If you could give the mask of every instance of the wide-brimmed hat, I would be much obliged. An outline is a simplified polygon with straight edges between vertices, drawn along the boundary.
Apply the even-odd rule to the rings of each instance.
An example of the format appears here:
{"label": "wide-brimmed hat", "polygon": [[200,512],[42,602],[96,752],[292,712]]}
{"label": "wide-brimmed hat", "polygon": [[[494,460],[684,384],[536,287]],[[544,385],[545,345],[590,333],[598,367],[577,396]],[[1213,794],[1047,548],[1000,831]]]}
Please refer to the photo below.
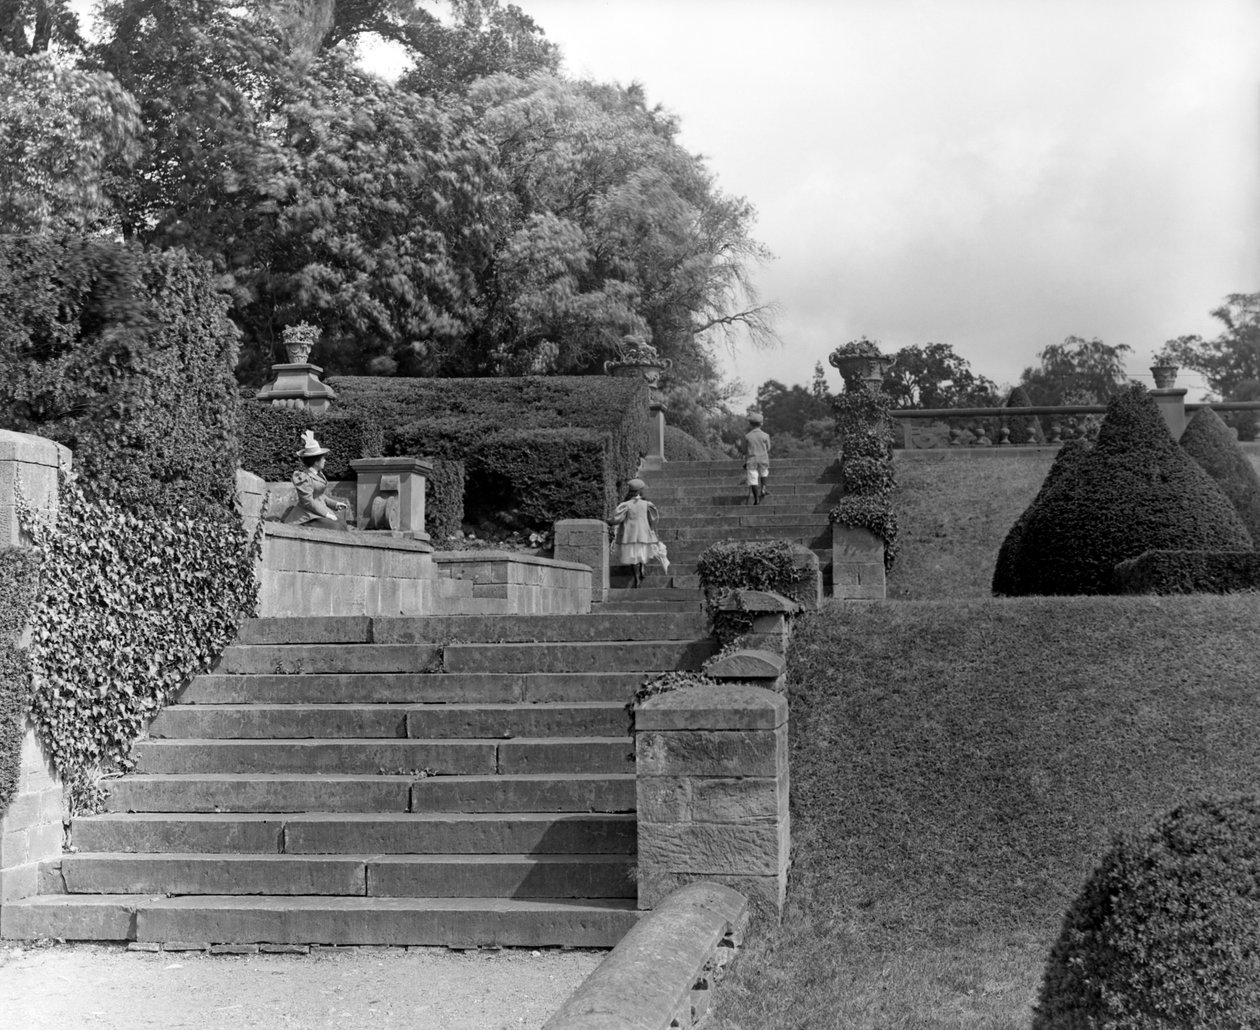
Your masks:
{"label": "wide-brimmed hat", "polygon": [[751,424],[758,425],[762,424],[764,420],[762,414],[755,412],[750,412],[747,416],[747,421]]}
{"label": "wide-brimmed hat", "polygon": [[314,457],[324,455],[330,453],[328,449],[320,446],[315,438],[313,430],[304,430],[302,437],[302,448],[296,452],[296,456],[303,458]]}
{"label": "wide-brimmed hat", "polygon": [[629,481],[627,485],[628,489],[634,492],[642,493],[646,487],[646,483],[640,479],[636,478]]}

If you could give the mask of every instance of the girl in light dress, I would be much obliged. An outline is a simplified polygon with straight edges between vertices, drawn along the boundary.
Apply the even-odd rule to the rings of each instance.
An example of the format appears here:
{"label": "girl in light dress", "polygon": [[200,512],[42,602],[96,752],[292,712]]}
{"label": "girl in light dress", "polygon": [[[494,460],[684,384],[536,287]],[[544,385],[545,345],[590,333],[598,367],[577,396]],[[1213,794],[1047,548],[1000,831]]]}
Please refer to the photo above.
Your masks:
{"label": "girl in light dress", "polygon": [[617,528],[612,549],[612,563],[631,566],[633,573],[632,587],[639,587],[645,578],[647,561],[658,558],[667,572],[669,564],[665,546],[659,539],[656,530],[658,515],[655,505],[641,496],[647,485],[640,479],[631,479],[628,484],[628,495],[615,509],[612,521]]}

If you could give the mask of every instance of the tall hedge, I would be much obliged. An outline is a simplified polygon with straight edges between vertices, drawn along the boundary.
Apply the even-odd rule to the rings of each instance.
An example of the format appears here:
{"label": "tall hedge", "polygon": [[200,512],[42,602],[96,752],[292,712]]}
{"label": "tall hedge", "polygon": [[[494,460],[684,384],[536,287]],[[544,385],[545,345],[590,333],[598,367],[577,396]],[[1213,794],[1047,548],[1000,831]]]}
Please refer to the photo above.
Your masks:
{"label": "tall hedge", "polygon": [[588,376],[463,379],[411,379],[368,377],[334,377],[328,381],[338,393],[338,410],[375,418],[383,427],[386,454],[465,460],[468,474],[463,503],[471,515],[514,509],[529,523],[545,525],[564,517],[607,518],[647,448],[647,384],[638,379]]}
{"label": "tall hedge", "polygon": [[1018,594],[1099,594],[1115,592],[1113,569],[1120,562],[1149,550],[1249,550],[1252,546],[1249,532],[1223,492],[1203,469],[1174,442],[1153,399],[1140,383],[1120,391],[1110,402],[1095,445],[1070,472],[1043,491],[1023,515],[1018,547],[1009,568],[1008,592]]}
{"label": "tall hedge", "polygon": [[[1035,416],[1003,416],[1000,421],[1000,426],[1010,430],[1010,444],[1015,445],[1040,444],[1045,443],[1045,435],[1039,419]],[[1022,386],[1016,386],[1009,394],[1003,406],[1009,408],[1033,406],[1031,400]]]}
{"label": "tall hedge", "polygon": [[355,478],[350,462],[359,458],[380,456],[383,452],[383,434],[379,424],[365,415],[333,411],[321,415],[305,409],[285,409],[258,402],[242,403],[240,417],[241,467],[271,482],[287,481],[298,466],[297,454],[304,430],[313,430],[319,443],[330,450],[324,471],[329,480],[351,480]]}
{"label": "tall hedge", "polygon": [[228,300],[216,290],[210,266],[180,250],[159,251],[99,238],[0,235],[0,427],[48,437],[72,448],[84,488],[90,496],[109,498],[133,510],[171,511],[179,507],[219,512],[231,509],[239,460],[237,429],[238,395],[233,373],[238,353],[238,332],[227,316]]}
{"label": "tall hedge", "polygon": [[29,705],[29,674],[23,652],[17,647],[20,634],[29,622],[36,595],[39,562],[37,553],[27,548],[0,548],[0,816],[5,811],[15,795],[20,771],[21,753],[25,732],[26,713]]}
{"label": "tall hedge", "polygon": [[1212,478],[1221,488],[1245,524],[1254,542],[1260,542],[1260,477],[1237,443],[1225,422],[1210,408],[1201,408],[1191,419],[1181,437],[1180,445]]}

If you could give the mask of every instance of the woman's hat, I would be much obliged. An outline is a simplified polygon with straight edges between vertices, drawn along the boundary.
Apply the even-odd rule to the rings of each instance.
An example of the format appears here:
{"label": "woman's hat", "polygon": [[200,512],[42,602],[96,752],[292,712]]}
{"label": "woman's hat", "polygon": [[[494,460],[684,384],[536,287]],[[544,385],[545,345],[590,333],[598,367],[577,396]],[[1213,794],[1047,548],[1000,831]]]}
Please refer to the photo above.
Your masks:
{"label": "woman's hat", "polygon": [[763,417],[760,413],[754,412],[750,412],[747,416],[747,420],[750,424],[759,425],[763,423]]}
{"label": "woman's hat", "polygon": [[646,483],[640,479],[636,478],[629,481],[627,485],[629,490],[640,493],[646,488]]}
{"label": "woman's hat", "polygon": [[303,448],[296,452],[296,456],[303,458],[314,457],[330,453],[328,449],[320,446],[315,438],[313,430],[307,430],[303,431],[302,440]]}

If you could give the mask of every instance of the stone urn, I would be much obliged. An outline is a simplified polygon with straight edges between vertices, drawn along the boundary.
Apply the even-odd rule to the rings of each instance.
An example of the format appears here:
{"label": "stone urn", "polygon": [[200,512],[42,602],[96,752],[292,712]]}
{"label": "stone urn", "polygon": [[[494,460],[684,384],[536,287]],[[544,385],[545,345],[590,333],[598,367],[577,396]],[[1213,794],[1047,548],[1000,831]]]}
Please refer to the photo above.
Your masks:
{"label": "stone urn", "polygon": [[1175,387],[1176,377],[1180,367],[1170,363],[1158,362],[1150,367],[1150,371],[1153,377],[1155,389],[1171,389]]}
{"label": "stone urn", "polygon": [[655,348],[650,345],[641,337],[625,337],[625,342],[618,349],[618,358],[604,362],[604,372],[610,376],[640,378],[646,381],[651,389],[653,402],[659,402],[659,385],[661,376],[672,368],[673,360],[660,358]]}
{"label": "stone urn", "polygon": [[875,342],[863,339],[844,344],[836,348],[829,356],[829,363],[838,370],[847,389],[853,389],[860,382],[875,390],[880,389],[885,373],[897,363],[895,356],[882,354]]}
{"label": "stone urn", "polygon": [[318,328],[305,322],[295,324],[284,327],[281,334],[282,342],[285,348],[289,364],[308,364],[310,354],[321,333]]}

